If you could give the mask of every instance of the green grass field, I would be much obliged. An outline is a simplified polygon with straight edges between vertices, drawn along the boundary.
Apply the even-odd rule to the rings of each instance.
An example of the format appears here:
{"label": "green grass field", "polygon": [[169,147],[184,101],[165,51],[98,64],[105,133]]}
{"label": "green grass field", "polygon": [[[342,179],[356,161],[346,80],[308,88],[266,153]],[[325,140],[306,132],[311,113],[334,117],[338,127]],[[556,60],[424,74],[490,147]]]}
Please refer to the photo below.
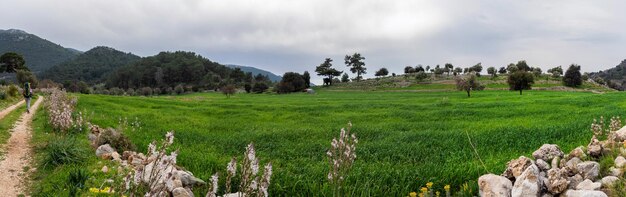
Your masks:
{"label": "green grass field", "polygon": [[[325,153],[330,146],[330,141],[349,120],[354,124],[353,130],[359,138],[355,166],[348,180],[348,191],[355,196],[405,196],[411,191],[416,191],[428,181],[435,182],[435,189],[442,190],[443,185],[451,184],[455,190],[468,181],[476,193],[476,181],[479,176],[488,172],[499,174],[504,170],[506,162],[522,155],[528,156],[544,143],[557,143],[567,152],[577,146],[587,144],[591,136],[589,126],[594,118],[624,115],[626,108],[626,94],[617,92],[601,94],[585,92],[527,91],[522,95],[508,91],[490,91],[474,92],[469,99],[464,92],[348,92],[319,90],[317,95],[301,94],[280,95],[266,94],[237,94],[229,99],[218,93],[189,94],[181,96],[133,97],[94,95],[79,95],[78,108],[94,114],[91,121],[102,126],[117,127],[120,118],[137,119],[142,122],[141,131],[124,131],[143,152],[150,141],[162,139],[167,130],[177,131],[174,147],[180,149],[178,163],[206,181],[214,172],[225,174],[225,166],[232,156],[242,157],[246,144],[254,141],[263,164],[270,161],[274,164],[274,174],[270,192],[274,196],[328,196],[332,194],[325,180],[328,169]],[[481,165],[469,143],[466,133],[470,136],[486,166]]]}

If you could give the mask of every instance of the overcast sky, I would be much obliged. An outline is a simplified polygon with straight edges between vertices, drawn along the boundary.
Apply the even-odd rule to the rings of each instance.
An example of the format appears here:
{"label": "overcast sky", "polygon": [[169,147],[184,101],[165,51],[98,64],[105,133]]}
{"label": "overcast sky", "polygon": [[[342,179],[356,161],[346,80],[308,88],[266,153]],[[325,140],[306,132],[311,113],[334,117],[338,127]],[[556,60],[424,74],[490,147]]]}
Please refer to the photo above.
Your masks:
{"label": "overcast sky", "polygon": [[448,62],[456,66],[466,67],[481,62],[484,67],[494,66],[498,67],[524,59],[532,66],[547,68],[574,63],[582,65],[583,71],[595,71],[615,66],[626,58],[626,1],[547,1],[543,0],[529,1],[434,0],[430,1],[406,0],[265,0],[52,0],[4,0],[0,17],[0,29],[21,29],[67,47],[85,51],[95,46],[107,46],[144,56],[154,55],[161,51],[183,50],[196,52],[214,61],[226,64],[249,65],[268,70],[280,75],[286,71],[311,72],[327,57],[334,59],[334,67],[348,71],[343,61],[344,55],[359,52],[364,56],[369,77],[380,67],[386,67],[392,72],[401,73],[405,66],[444,64]]}

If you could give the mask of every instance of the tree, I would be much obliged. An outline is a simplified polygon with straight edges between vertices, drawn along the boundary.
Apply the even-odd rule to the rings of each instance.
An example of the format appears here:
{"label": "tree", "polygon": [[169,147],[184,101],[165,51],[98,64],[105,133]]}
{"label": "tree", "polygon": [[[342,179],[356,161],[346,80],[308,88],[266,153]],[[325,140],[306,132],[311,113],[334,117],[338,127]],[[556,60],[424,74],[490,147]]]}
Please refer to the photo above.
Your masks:
{"label": "tree", "polygon": [[306,88],[310,88],[310,75],[308,71],[304,71],[303,76],[302,74],[302,78],[303,78],[305,82],[305,86]]}
{"label": "tree", "polygon": [[560,77],[563,73],[563,70],[561,66],[556,67],[552,68],[546,71],[551,74],[552,74],[553,77],[556,78]]}
{"label": "tree", "polygon": [[362,55],[358,53],[354,53],[352,56],[346,55],[345,58],[345,63],[347,67],[350,67],[350,71],[357,74],[356,81],[360,81],[362,77],[361,75],[363,74],[367,74],[365,64],[363,61],[365,58],[361,56]]}
{"label": "tree", "polygon": [[17,70],[16,75],[17,80],[20,84],[24,84],[25,82],[29,82],[31,85],[31,87],[37,87],[38,83],[38,81],[35,75],[33,75],[30,71],[26,70]]}
{"label": "tree", "polygon": [[332,61],[334,61],[330,58],[326,58],[324,62],[318,66],[316,67],[316,71],[318,74],[318,76],[325,76],[324,81],[324,85],[328,85],[328,86],[332,85],[332,79],[337,76],[341,75],[342,72],[332,68]]}
{"label": "tree", "polygon": [[467,92],[467,96],[470,97],[470,92],[473,90],[479,91],[484,89],[484,86],[480,84],[475,73],[470,73],[470,74],[463,77],[458,77],[455,79],[456,83],[456,86],[459,91],[465,91]]}
{"label": "tree", "polygon": [[7,52],[9,53],[4,53],[0,58],[0,73],[5,72],[12,73],[17,71],[18,70],[30,70],[25,66],[25,62],[24,58],[20,55],[16,53],[12,52]]}
{"label": "tree", "polygon": [[449,77],[450,73],[451,72],[452,72],[454,68],[454,66],[450,63],[446,63],[444,66],[445,70],[446,68],[445,72],[446,71]]}
{"label": "tree", "polygon": [[510,74],[507,81],[509,85],[511,91],[518,90],[519,90],[521,96],[523,90],[530,90],[534,82],[534,79],[533,74],[526,71],[520,70],[519,70],[514,73]]}
{"label": "tree", "polygon": [[494,78],[497,77],[497,72],[495,68],[496,67],[488,67],[487,69],[487,73],[491,75],[493,79]]}
{"label": "tree", "polygon": [[469,68],[469,72],[473,72],[472,71],[476,73],[477,76],[480,76],[481,71],[482,73],[483,68],[481,63],[479,63]]}
{"label": "tree", "polygon": [[350,82],[350,81],[349,77],[347,73],[345,73],[342,75],[341,82],[344,83]]}
{"label": "tree", "polygon": [[425,72],[429,72],[430,70],[430,66],[428,65],[427,64]]}
{"label": "tree", "polygon": [[457,76],[455,75],[459,74],[463,72],[463,69],[459,67],[456,67],[454,70],[454,75]]}
{"label": "tree", "polygon": [[423,65],[419,65],[415,67],[415,72],[425,72],[425,69],[421,66]]}
{"label": "tree", "polygon": [[499,74],[506,74],[507,72],[506,68],[504,67],[500,67],[500,69],[498,71]]}
{"label": "tree", "polygon": [[416,71],[415,70],[414,68],[410,66],[406,66],[404,69],[405,76],[406,75],[410,74]]}
{"label": "tree", "polygon": [[421,82],[422,81],[428,78],[429,76],[429,75],[422,71],[421,71],[417,73],[416,76],[416,80]]}
{"label": "tree", "polygon": [[539,78],[541,76],[542,72],[541,68],[537,67],[532,67],[531,69],[532,73],[536,76],[535,77]]}
{"label": "tree", "polygon": [[464,68],[463,71],[464,74],[469,72],[469,68]]}
{"label": "tree", "polygon": [[378,76],[383,76],[383,77],[388,75],[389,73],[389,71],[385,68],[384,67],[382,68],[375,73],[375,76],[380,77]]}
{"label": "tree", "polygon": [[220,89],[223,94],[227,96],[227,98],[231,98],[229,97],[234,94],[236,91],[236,86],[232,85],[233,84],[229,84],[225,86]]}
{"label": "tree", "polygon": [[277,86],[277,91],[280,93],[301,92],[299,91],[306,89],[304,80],[300,74],[292,72],[288,72],[283,75],[282,79]]}
{"label": "tree", "polygon": [[245,85],[244,83],[244,90],[247,92],[245,93],[250,93],[252,90],[252,85],[250,83],[246,83]]}
{"label": "tree", "polygon": [[508,65],[507,68],[508,73],[511,74],[517,72],[519,70],[517,66],[514,64],[512,63]]}
{"label": "tree", "polygon": [[252,89],[252,92],[257,93],[262,93],[269,88],[267,84],[263,82],[255,82],[255,83]]}
{"label": "tree", "polygon": [[516,65],[516,67],[519,69],[517,70],[530,71],[531,69],[528,65],[525,60],[520,60]]}
{"label": "tree", "polygon": [[438,76],[443,74],[444,73],[444,69],[437,67],[434,69],[434,72],[435,76]]}
{"label": "tree", "polygon": [[582,77],[580,71],[581,67],[579,65],[573,64],[572,63],[565,73],[565,74],[563,77],[563,82],[565,86],[572,87],[577,87],[581,85],[582,85]]}

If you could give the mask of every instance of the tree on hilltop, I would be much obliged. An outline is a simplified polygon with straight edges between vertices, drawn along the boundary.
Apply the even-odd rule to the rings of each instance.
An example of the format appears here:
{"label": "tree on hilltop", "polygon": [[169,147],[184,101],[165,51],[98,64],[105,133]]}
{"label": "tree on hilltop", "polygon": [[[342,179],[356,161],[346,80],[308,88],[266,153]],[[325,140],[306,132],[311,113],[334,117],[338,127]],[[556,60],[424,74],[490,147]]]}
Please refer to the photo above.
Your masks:
{"label": "tree on hilltop", "polygon": [[362,74],[367,74],[365,64],[363,61],[365,58],[360,55],[362,54],[358,53],[354,53],[352,56],[348,55],[345,56],[345,63],[347,67],[350,67],[350,71],[357,74],[356,80],[359,81],[362,79]]}
{"label": "tree on hilltop", "polygon": [[7,52],[0,56],[0,73],[2,72],[13,73],[17,71],[18,70],[29,70],[25,65],[25,61],[23,57],[19,54],[12,52]]}
{"label": "tree on hilltop", "polygon": [[326,77],[322,80],[324,81],[324,85],[332,85],[332,79],[337,76],[341,75],[342,71],[339,71],[333,68],[332,67],[332,61],[334,61],[330,58],[326,58],[324,62],[318,66],[316,67],[316,71],[318,74],[318,76],[324,76]]}
{"label": "tree on hilltop", "polygon": [[382,68],[375,73],[375,76],[378,77],[383,76],[383,77],[388,75],[389,73],[388,69],[387,69],[383,67],[384,68]]}
{"label": "tree on hilltop", "polygon": [[493,80],[496,76],[497,78],[497,72],[495,68],[496,67],[488,67],[487,69],[487,73],[491,75],[491,76]]}
{"label": "tree on hilltop", "polygon": [[523,90],[530,90],[534,82],[534,78],[533,74],[528,72],[524,70],[519,70],[515,72],[511,74],[510,74],[507,81],[509,85],[511,91],[519,90],[521,96]]}

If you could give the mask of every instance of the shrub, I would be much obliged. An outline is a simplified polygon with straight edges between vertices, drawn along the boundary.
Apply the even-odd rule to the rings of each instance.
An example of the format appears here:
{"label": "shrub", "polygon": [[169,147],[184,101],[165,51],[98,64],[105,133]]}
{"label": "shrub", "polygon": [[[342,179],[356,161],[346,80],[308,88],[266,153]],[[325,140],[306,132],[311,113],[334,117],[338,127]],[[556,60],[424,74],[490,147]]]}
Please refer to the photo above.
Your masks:
{"label": "shrub", "polygon": [[182,85],[183,84],[181,84],[177,85],[174,89],[174,92],[179,95],[184,93],[184,89]]}
{"label": "shrub", "polygon": [[126,95],[130,96],[134,96],[135,94],[135,90],[132,88],[128,88],[126,91]]}
{"label": "shrub", "polygon": [[173,93],[173,89],[171,87],[167,87],[166,89],[165,87],[164,94],[171,95]]}
{"label": "shrub", "polygon": [[581,85],[582,85],[582,77],[580,71],[581,67],[579,65],[573,64],[572,63],[565,73],[565,74],[563,77],[563,82],[565,86],[572,87],[577,87]]}
{"label": "shrub", "polygon": [[11,97],[17,97],[19,93],[19,91],[18,87],[14,85],[10,85],[8,89],[8,95]]}
{"label": "shrub", "polygon": [[244,86],[244,88],[246,92],[246,93],[250,93],[252,89],[252,86],[248,83],[247,82]]}
{"label": "shrub", "polygon": [[112,95],[123,95],[124,93],[125,92],[121,89],[117,87],[114,87],[110,89],[111,96]]}
{"label": "shrub", "polygon": [[0,100],[6,100],[7,98],[7,94],[4,90],[0,90]]}
{"label": "shrub", "polygon": [[154,88],[153,90],[153,94],[156,95],[158,95],[162,94],[161,89],[159,88]]}
{"label": "shrub", "polygon": [[141,90],[141,94],[144,96],[150,96],[154,93],[153,92],[152,88],[148,87],[143,87]]}
{"label": "shrub", "polygon": [[416,80],[418,81],[422,81],[428,78],[429,77],[428,74],[424,73],[426,72],[421,71],[417,73],[416,76]]}
{"label": "shrub", "polygon": [[281,94],[294,92],[295,88],[294,87],[291,83],[281,82],[277,84],[275,90],[276,88],[277,93]]}
{"label": "shrub", "polygon": [[66,92],[57,89],[53,89],[49,97],[46,101],[46,109],[48,110],[49,122],[52,127],[57,131],[67,132],[74,124],[74,122],[72,118],[72,114],[74,110],[75,101],[67,96]]}
{"label": "shrub", "polygon": [[98,147],[105,144],[108,144],[120,153],[124,151],[134,151],[136,147],[132,143],[123,133],[119,132],[114,129],[110,128],[108,128],[103,130],[95,141],[95,147]]}
{"label": "shrub", "polygon": [[262,93],[268,89],[269,88],[267,84],[263,82],[256,82],[253,87],[252,90],[252,92],[257,93]]}
{"label": "shrub", "polygon": [[42,167],[47,168],[53,168],[60,165],[67,164],[74,164],[83,162],[86,158],[87,151],[79,146],[79,142],[73,138],[69,137],[60,137],[50,141],[43,149],[44,155],[42,162]]}
{"label": "shrub", "polygon": [[105,89],[101,91],[101,94],[108,95],[110,94],[110,91],[106,89]]}
{"label": "shrub", "polygon": [[227,85],[221,88],[221,92],[225,95],[228,97],[226,98],[230,98],[230,96],[234,94],[236,91],[237,90],[235,86],[231,84]]}

